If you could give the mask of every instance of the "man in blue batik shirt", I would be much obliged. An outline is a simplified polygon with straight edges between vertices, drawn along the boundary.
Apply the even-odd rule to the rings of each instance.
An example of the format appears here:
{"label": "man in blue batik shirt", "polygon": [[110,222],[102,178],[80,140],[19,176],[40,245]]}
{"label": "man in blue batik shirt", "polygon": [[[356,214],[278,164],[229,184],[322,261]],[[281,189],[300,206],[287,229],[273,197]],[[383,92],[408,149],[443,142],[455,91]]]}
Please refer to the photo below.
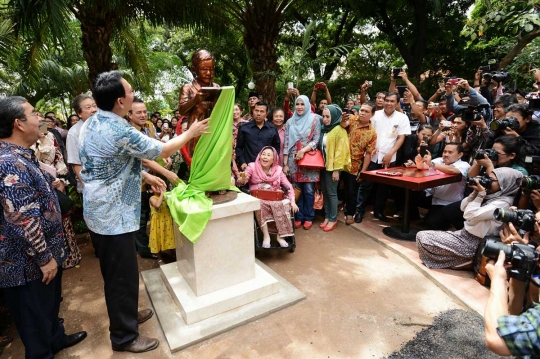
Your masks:
{"label": "man in blue batik shirt", "polygon": [[7,97],[0,100],[0,285],[21,339],[25,347],[25,358],[53,358],[55,353],[65,348],[76,344],[86,338],[86,332],[80,332],[70,335],[65,334],[64,327],[58,316],[61,299],[62,269],[61,265],[66,256],[66,243],[64,238],[60,208],[54,188],[60,185],[60,181],[41,169],[38,161],[30,147],[37,141],[40,131],[40,122],[33,107],[23,97]]}
{"label": "man in blue batik shirt", "polygon": [[167,158],[182,147],[192,138],[202,135],[208,128],[208,119],[194,122],[188,131],[166,143],[147,137],[130,125],[125,118],[133,103],[134,91],[118,70],[99,74],[93,88],[93,97],[99,109],[97,113],[88,119],[83,125],[79,138],[81,145],[80,156],[82,167],[81,176],[84,182],[84,217],[89,229],[96,233],[96,243],[105,289],[105,297],[110,323],[109,329],[113,350],[139,353],[155,349],[159,344],[159,340],[140,336],[138,332],[138,325],[151,317],[153,313],[150,308],[138,312],[139,278],[135,242],[135,234],[139,227],[141,203],[141,185],[143,178],[146,183],[161,190],[165,190],[165,183],[157,177],[142,172],[142,159],[154,160],[158,158]]}

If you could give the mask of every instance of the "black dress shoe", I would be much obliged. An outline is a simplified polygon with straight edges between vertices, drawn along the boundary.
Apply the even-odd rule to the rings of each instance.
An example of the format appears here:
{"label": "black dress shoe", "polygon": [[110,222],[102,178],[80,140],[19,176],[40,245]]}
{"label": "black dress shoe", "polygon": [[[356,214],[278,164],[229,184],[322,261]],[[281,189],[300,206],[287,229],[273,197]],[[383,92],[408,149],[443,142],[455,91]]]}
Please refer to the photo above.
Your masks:
{"label": "black dress shoe", "polygon": [[388,222],[388,218],[382,213],[378,212],[374,212],[374,217],[378,219],[383,222]]}
{"label": "black dress shoe", "polygon": [[357,223],[361,223],[363,219],[363,215],[359,213],[356,213],[354,217],[354,222]]}
{"label": "black dress shoe", "polygon": [[158,259],[157,255],[152,253],[139,253],[141,258],[150,259],[158,260],[156,259]]}
{"label": "black dress shoe", "polygon": [[87,333],[86,331],[82,331],[67,336],[66,340],[63,346],[60,350],[62,350],[75,345],[79,343],[87,337]]}

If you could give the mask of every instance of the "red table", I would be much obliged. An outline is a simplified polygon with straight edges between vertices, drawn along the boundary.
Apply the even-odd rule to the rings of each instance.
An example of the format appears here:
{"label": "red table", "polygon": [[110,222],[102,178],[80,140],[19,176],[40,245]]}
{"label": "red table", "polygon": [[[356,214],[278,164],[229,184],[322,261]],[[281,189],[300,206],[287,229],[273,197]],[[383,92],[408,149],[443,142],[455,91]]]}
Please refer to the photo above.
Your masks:
{"label": "red table", "polygon": [[[405,189],[405,202],[403,222],[401,228],[397,227],[385,227],[382,232],[391,238],[414,241],[416,237],[417,230],[410,231],[409,212],[410,190],[418,191],[447,184],[458,182],[462,180],[462,174],[448,174],[435,170],[417,170],[416,168],[394,167],[395,168],[382,169],[362,172],[360,177],[364,180],[368,180],[372,182],[380,183]],[[381,171],[394,171],[402,173],[402,176],[392,176],[375,173]]]}

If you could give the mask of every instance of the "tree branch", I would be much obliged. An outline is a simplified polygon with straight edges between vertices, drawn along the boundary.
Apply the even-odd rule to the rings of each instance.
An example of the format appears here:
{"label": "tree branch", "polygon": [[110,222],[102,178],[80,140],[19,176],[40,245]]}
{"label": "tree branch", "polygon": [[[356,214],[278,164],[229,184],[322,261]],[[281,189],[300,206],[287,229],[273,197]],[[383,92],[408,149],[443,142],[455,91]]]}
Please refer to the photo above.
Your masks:
{"label": "tree branch", "polygon": [[521,52],[531,41],[540,36],[540,28],[537,29],[521,37],[521,33],[516,37],[517,43],[504,57],[499,64],[499,70],[503,69],[511,63],[515,57],[521,53]]}

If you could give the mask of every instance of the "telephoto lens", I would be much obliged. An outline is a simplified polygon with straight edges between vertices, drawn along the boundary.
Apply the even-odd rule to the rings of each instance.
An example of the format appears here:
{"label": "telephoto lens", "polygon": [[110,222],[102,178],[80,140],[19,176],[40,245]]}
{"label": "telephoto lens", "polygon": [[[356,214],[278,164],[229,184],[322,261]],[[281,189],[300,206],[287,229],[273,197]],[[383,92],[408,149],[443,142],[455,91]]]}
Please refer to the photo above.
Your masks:
{"label": "telephoto lens", "polygon": [[500,241],[492,239],[487,239],[482,252],[482,255],[488,258],[496,260],[501,250],[504,252],[506,258],[504,262],[511,262],[512,258],[512,247],[503,243]]}
{"label": "telephoto lens", "polygon": [[519,129],[520,125],[518,120],[514,117],[508,117],[501,120],[496,120],[492,121],[490,125],[490,129],[493,131],[501,131],[508,128],[509,129],[515,130]]}
{"label": "telephoto lens", "polygon": [[525,190],[531,190],[540,189],[540,176],[538,175],[533,175],[529,176],[524,176],[522,179],[521,184],[521,188]]}

